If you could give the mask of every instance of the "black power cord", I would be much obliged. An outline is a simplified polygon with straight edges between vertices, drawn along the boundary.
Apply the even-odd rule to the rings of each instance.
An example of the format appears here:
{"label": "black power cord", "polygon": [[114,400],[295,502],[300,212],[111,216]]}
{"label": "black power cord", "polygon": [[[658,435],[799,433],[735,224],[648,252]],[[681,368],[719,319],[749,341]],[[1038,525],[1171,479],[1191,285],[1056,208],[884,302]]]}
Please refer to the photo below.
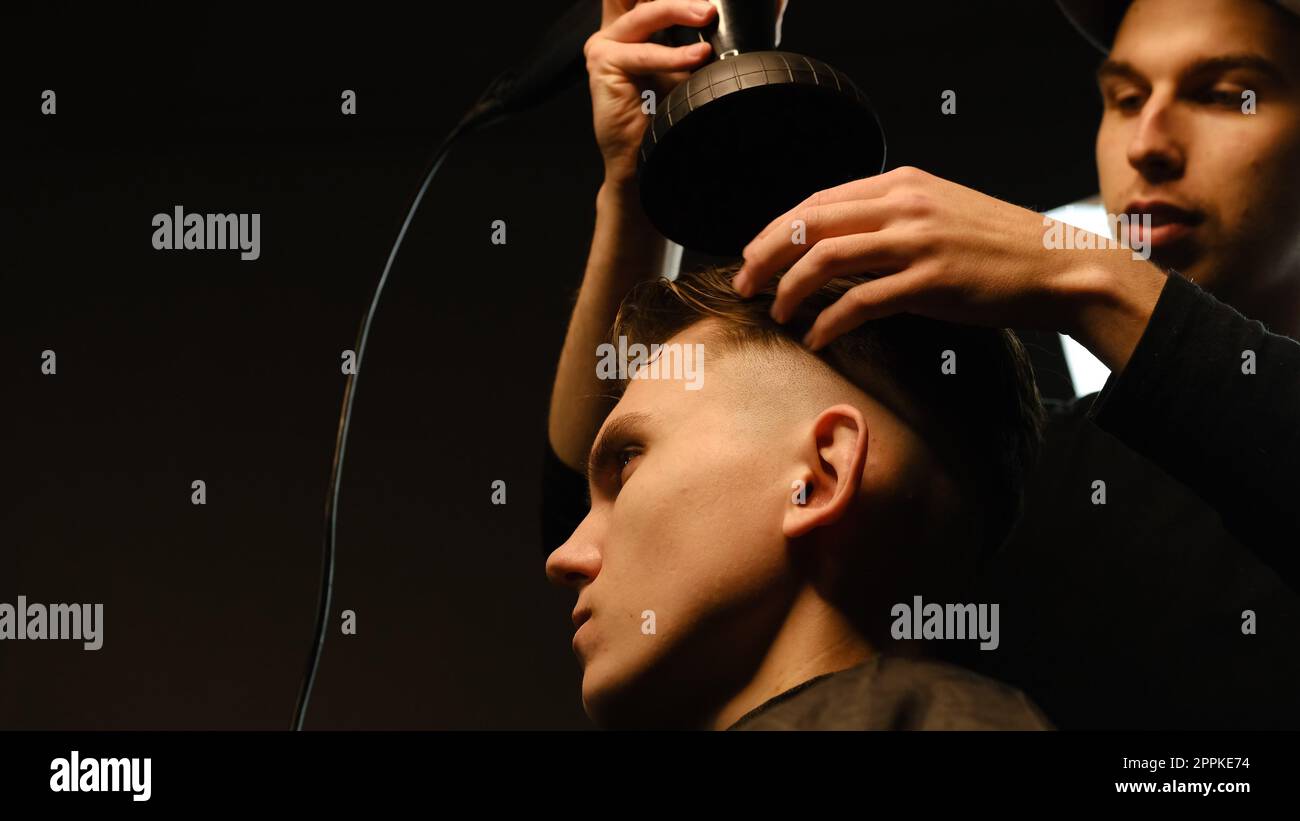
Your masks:
{"label": "black power cord", "polygon": [[336,552],[336,527],[341,477],[356,389],[370,328],[395,259],[414,216],[430,184],[456,140],[467,133],[492,124],[549,99],[585,75],[584,42],[600,25],[603,5],[597,0],[579,0],[544,33],[539,45],[520,61],[521,68],[504,72],[493,81],[472,108],[440,143],[412,200],[379,279],[357,336],[355,366],[346,380],[325,507],[325,525],[321,588],[319,593],[313,645],[308,657],[305,674],[295,707],[292,730],[302,730],[329,625]]}
{"label": "black power cord", "polygon": [[336,551],[336,524],[342,470],[356,390],[356,381],[360,374],[370,328],[394,261],[419,205],[431,181],[445,159],[454,141],[467,131],[468,116],[447,135],[437,149],[422,182],[410,205],[377,284],[369,307],[360,326],[356,344],[354,368],[348,375],[345,384],[325,509],[325,527],[321,591],[319,595],[315,629],[315,639],[307,661],[306,671],[295,709],[292,729],[301,731],[318,670],[320,658],[327,631],[331,604]]}

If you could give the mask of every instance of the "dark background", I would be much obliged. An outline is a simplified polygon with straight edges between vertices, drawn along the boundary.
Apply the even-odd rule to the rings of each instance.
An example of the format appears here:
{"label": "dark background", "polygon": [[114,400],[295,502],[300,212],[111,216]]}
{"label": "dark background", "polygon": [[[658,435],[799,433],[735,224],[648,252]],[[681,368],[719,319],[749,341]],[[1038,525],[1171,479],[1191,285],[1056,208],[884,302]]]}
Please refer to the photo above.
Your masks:
{"label": "dark background", "polygon": [[[3,334],[6,490],[0,532],[0,601],[103,602],[105,647],[85,653],[75,641],[0,643],[0,726],[11,728],[286,728],[313,633],[327,480],[344,379],[339,369],[432,149],[495,75],[513,61],[568,3],[513,3],[404,7],[288,14],[268,5],[133,13],[60,9],[12,19],[4,61],[5,160]],[[587,728],[580,706],[578,668],[569,648],[573,595],[545,583],[537,510],[548,391],[570,304],[585,261],[601,172],[584,81],[553,101],[457,145],[433,183],[397,260],[369,342],[343,481],[332,628],[307,724],[313,728]],[[877,106],[888,138],[890,167],[910,164],[1030,208],[1047,209],[1096,191],[1091,142],[1099,110],[1090,72],[1099,59],[1048,2],[832,3],[795,0],[785,18],[782,48],[821,58],[852,76]],[[1180,694],[1146,693],[1155,726],[1199,716],[1204,727],[1222,723],[1202,694],[1237,700],[1234,723],[1298,726],[1293,657],[1260,665],[1266,692],[1254,712],[1240,710],[1251,685],[1213,682]],[[189,212],[261,212],[262,258],[245,263],[236,252],[154,252],[150,218],[179,204]],[[1063,681],[1051,700],[1061,726],[1107,726],[1104,712]],[[357,611],[359,635],[337,634],[340,610]],[[39,355],[47,347],[58,353],[58,376],[41,376]],[[58,115],[38,114],[43,88],[58,92]],[[958,116],[939,114],[942,90],[958,91]],[[358,92],[358,115],[339,114],[341,90]],[[489,243],[491,221],[508,222],[508,245]],[[1048,392],[1060,395],[1062,369],[1039,372]],[[508,505],[490,504],[490,483],[507,481]],[[190,504],[192,480],[207,482],[207,506]]]}

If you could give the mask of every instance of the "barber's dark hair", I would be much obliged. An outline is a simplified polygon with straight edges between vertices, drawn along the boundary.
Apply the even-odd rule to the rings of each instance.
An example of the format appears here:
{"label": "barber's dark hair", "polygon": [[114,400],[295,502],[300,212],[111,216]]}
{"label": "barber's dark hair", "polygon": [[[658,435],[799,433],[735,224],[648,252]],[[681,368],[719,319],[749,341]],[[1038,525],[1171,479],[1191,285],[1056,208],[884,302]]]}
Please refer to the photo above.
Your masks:
{"label": "barber's dark hair", "polygon": [[[980,557],[986,560],[1006,539],[1022,513],[1025,478],[1041,452],[1046,416],[1026,351],[1013,331],[951,323],[910,314],[899,314],[863,323],[814,353],[836,371],[919,429],[985,522]],[[629,342],[664,342],[702,319],[719,318],[723,345],[802,346],[801,340],[818,314],[867,277],[836,278],[804,300],[785,324],[777,324],[769,314],[780,276],[752,298],[741,297],[730,284],[740,262],[724,266],[712,265],[681,274],[676,280],[660,279],[639,284],[622,302],[610,338],[626,337]],[[956,368],[941,368],[946,360]]]}

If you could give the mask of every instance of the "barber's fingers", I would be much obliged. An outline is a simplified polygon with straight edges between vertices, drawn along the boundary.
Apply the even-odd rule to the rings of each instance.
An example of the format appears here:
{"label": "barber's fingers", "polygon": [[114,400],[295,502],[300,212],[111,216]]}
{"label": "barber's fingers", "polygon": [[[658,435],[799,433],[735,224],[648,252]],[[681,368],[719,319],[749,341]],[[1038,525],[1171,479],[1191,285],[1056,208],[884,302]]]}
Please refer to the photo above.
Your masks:
{"label": "barber's fingers", "polygon": [[834,237],[876,231],[886,225],[892,211],[883,198],[824,204],[815,202],[804,207],[791,210],[783,218],[783,224],[774,225],[768,233],[756,239],[746,248],[744,264],[732,282],[738,292],[747,296],[758,292],[777,272],[790,266],[819,242]]}
{"label": "barber's fingers", "polygon": [[602,14],[601,27],[605,28],[635,5],[638,0],[602,0]]}
{"label": "barber's fingers", "polygon": [[814,293],[834,278],[862,274],[888,274],[905,268],[916,255],[916,250],[901,231],[874,231],[873,232],[835,236],[824,239],[811,246],[807,250],[780,280],[772,308],[772,316],[780,322],[785,322],[803,300]]}
{"label": "barber's fingers", "polygon": [[760,239],[790,220],[790,213],[816,205],[822,205],[855,200],[880,198],[887,194],[910,186],[921,187],[934,177],[914,167],[900,167],[881,174],[855,180],[816,192],[786,212],[774,219],[757,234],[755,240]]}
{"label": "barber's fingers", "polygon": [[627,75],[646,75],[697,68],[710,52],[711,48],[707,43],[698,48],[694,45],[677,47],[670,47],[652,43],[626,43],[611,42],[588,53],[589,70],[600,65],[611,67]]}
{"label": "barber's fingers", "polygon": [[917,306],[932,281],[929,274],[911,268],[899,272],[879,277],[852,288],[839,299],[820,313],[803,341],[812,350],[818,350],[840,336],[869,321],[901,313],[919,313]]}
{"label": "barber's fingers", "polygon": [[705,0],[653,0],[653,2],[642,2],[601,29],[596,36],[611,40],[629,43],[644,42],[657,32],[673,25],[681,25],[694,28],[702,27],[712,20],[717,11]]}
{"label": "barber's fingers", "polygon": [[684,82],[690,77],[692,72],[689,70],[669,72],[662,72],[656,75],[652,80],[653,87],[661,100],[666,99],[668,94],[679,85]]}
{"label": "barber's fingers", "polygon": [[705,42],[676,47],[646,42],[655,32],[673,25],[702,26],[716,14],[714,7],[703,0],[655,0],[641,3],[589,38],[584,48],[589,70],[593,75],[603,68],[611,68],[624,75],[634,76],[686,71],[698,68],[710,54],[711,46]]}

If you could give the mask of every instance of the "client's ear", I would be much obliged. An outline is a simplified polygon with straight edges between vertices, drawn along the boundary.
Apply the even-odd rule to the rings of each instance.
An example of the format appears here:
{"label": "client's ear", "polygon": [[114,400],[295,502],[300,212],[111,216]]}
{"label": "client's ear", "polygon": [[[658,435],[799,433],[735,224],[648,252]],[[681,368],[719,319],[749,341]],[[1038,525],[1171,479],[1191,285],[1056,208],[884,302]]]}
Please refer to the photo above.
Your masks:
{"label": "client's ear", "polygon": [[839,404],[822,411],[815,420],[801,453],[800,460],[803,475],[794,477],[786,514],[783,520],[783,533],[788,538],[800,537],[819,527],[827,526],[839,520],[851,507],[860,487],[868,448],[868,432],[865,420],[860,410],[852,405]]}

